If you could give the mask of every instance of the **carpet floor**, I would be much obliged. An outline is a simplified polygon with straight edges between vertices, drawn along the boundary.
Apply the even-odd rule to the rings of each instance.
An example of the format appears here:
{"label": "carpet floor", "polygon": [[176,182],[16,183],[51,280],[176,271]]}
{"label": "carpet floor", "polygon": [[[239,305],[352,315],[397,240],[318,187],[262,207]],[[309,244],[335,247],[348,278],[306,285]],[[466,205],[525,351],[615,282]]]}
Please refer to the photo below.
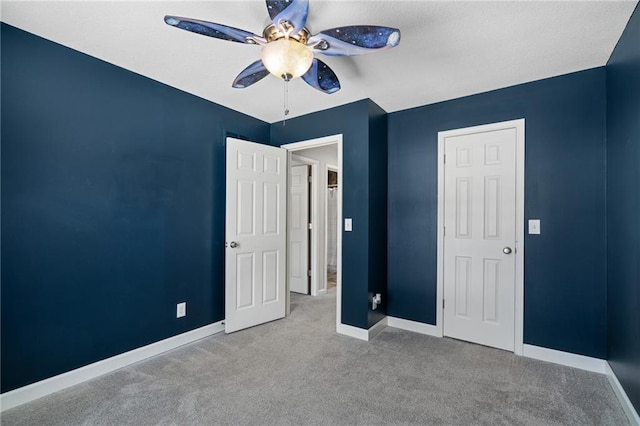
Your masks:
{"label": "carpet floor", "polygon": [[605,376],[517,356],[507,352],[446,338],[435,338],[388,327],[368,343],[335,333],[335,295],[334,291],[318,297],[292,295],[292,312],[288,318],[228,335],[221,333],[4,412],[0,419],[2,425],[249,425],[379,425],[412,424],[435,425],[628,425],[628,421]]}

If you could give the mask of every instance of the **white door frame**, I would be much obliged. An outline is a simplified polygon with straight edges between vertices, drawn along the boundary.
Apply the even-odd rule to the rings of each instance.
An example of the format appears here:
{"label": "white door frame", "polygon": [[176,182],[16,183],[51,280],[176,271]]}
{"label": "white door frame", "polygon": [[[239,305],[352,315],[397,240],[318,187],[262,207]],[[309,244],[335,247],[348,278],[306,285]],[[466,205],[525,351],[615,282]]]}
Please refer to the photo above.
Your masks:
{"label": "white door frame", "polygon": [[[311,169],[311,190],[309,194],[311,202],[311,221],[312,225],[310,243],[307,248],[310,252],[311,261],[309,267],[311,271],[310,288],[310,293],[313,297],[317,295],[318,281],[319,276],[318,274],[319,268],[317,256],[318,250],[318,231],[317,227],[318,221],[318,216],[317,211],[319,193],[318,189],[319,177],[319,161],[295,153],[289,152],[290,158],[301,164],[309,165]],[[288,182],[290,182],[289,175],[290,168],[293,166],[289,160],[288,169]],[[287,232],[289,232],[289,222],[287,219]]]}
{"label": "white door frame", "polygon": [[524,300],[524,226],[525,222],[524,209],[525,129],[525,119],[514,120],[439,132],[438,133],[438,189],[437,198],[438,202],[437,223],[437,280],[436,311],[436,327],[438,336],[443,336],[444,259],[444,142],[447,137],[456,136],[514,128],[516,132],[516,233],[515,256],[515,301],[514,354],[523,355]]}
{"label": "white door frame", "polygon": [[[343,134],[336,135],[281,145],[281,147],[289,151],[289,161],[293,152],[306,149],[336,144],[338,153],[338,186],[340,189],[337,206],[338,223],[337,256],[336,309],[336,329],[342,324],[341,319],[342,271],[342,227],[343,215],[342,211],[343,165],[343,151],[342,147],[343,139]],[[287,304],[287,316],[290,311],[289,285],[288,280],[286,284]],[[319,239],[315,238],[314,246],[319,243]]]}

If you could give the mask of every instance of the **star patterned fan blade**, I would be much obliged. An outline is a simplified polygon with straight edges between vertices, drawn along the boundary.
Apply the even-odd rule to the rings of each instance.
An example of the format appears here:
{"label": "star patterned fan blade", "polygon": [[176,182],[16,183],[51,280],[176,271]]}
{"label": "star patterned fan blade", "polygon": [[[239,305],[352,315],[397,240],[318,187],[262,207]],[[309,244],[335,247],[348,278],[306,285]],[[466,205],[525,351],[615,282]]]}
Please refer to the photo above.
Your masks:
{"label": "star patterned fan blade", "polygon": [[232,85],[235,88],[245,88],[259,81],[268,75],[269,71],[263,66],[262,60],[258,60],[250,65],[246,68],[237,76]]}
{"label": "star patterned fan blade", "polygon": [[365,54],[387,49],[392,48],[398,45],[400,41],[400,30],[393,28],[377,26],[346,26],[323,31],[309,38],[308,45],[314,48],[314,51],[329,56],[352,56]]}
{"label": "star patterned fan blade", "polygon": [[306,24],[308,14],[309,4],[309,0],[266,0],[267,9],[270,17],[272,20],[274,25],[284,33],[290,32],[290,34],[296,34],[303,29]]}
{"label": "star patterned fan blade", "polygon": [[335,73],[323,62],[316,58],[315,57],[310,68],[302,77],[303,80],[312,87],[324,93],[331,94],[340,90],[340,83]]}
{"label": "star patterned fan blade", "polygon": [[258,35],[239,29],[215,23],[187,18],[172,16],[164,16],[165,23],[172,26],[199,34],[208,36],[224,40],[242,43],[255,44],[259,41],[264,39]]}

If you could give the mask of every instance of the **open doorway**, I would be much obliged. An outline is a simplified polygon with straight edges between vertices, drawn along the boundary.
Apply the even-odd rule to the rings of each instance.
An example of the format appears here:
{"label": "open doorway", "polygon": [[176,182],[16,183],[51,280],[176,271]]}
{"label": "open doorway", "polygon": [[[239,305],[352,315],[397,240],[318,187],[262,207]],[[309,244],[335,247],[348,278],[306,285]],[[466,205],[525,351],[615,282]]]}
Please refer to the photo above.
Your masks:
{"label": "open doorway", "polygon": [[327,292],[336,287],[337,283],[337,266],[338,214],[338,208],[337,204],[340,192],[338,181],[338,170],[337,166],[327,164],[326,177],[326,185],[327,189],[326,193],[325,216],[325,242],[326,274]]}
{"label": "open doorway", "polygon": [[[289,183],[293,183],[291,167],[308,166],[310,178],[309,194],[308,256],[309,296],[316,296],[330,292],[335,292],[336,304],[336,325],[341,324],[341,269],[342,177],[342,135],[327,137],[283,145],[289,155]],[[289,257],[287,271],[288,289],[293,289],[290,276],[292,272],[299,275],[304,265],[304,253],[299,253],[305,244],[298,241],[303,232],[296,232],[295,250],[288,250],[295,258]],[[292,224],[301,229],[300,221],[288,216],[288,232],[290,237]],[[290,206],[303,206],[304,202],[296,195],[295,203],[291,203],[291,186],[288,187]],[[287,291],[287,315],[289,314],[291,294]],[[331,172],[335,182],[329,187],[329,172]],[[303,169],[298,169],[297,175],[304,174]],[[298,218],[305,218],[303,211]],[[297,178],[296,182],[300,184],[301,179]],[[288,215],[292,213],[290,208]]]}

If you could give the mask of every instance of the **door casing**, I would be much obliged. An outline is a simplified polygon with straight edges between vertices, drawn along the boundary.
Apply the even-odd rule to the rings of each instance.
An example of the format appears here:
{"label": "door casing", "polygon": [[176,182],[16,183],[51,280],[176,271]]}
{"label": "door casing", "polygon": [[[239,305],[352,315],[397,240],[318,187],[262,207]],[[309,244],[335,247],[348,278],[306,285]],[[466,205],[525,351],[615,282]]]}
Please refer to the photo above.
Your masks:
{"label": "door casing", "polygon": [[525,220],[524,213],[525,131],[525,119],[508,121],[438,132],[438,193],[437,198],[438,202],[437,223],[437,283],[436,306],[436,332],[437,336],[443,336],[444,265],[444,193],[444,158],[445,148],[444,144],[447,137],[493,131],[511,128],[516,128],[516,232],[515,257],[515,297],[514,354],[523,355],[524,297],[524,229]]}

